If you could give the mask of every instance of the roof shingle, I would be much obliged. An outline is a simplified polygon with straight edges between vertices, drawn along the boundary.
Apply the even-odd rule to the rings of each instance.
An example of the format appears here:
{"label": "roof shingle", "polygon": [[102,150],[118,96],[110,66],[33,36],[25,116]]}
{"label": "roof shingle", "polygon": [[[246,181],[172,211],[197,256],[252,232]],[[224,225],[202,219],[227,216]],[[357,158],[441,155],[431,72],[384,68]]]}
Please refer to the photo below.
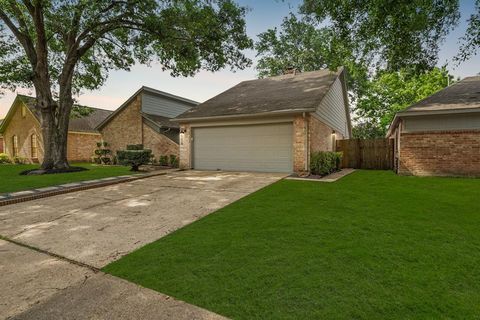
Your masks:
{"label": "roof shingle", "polygon": [[287,111],[299,111],[317,108],[330,87],[341,73],[343,69],[341,68],[336,72],[328,70],[323,70],[293,74],[289,74],[273,77],[246,81],[242,82],[218,95],[176,117],[177,120],[221,116],[229,116]]}

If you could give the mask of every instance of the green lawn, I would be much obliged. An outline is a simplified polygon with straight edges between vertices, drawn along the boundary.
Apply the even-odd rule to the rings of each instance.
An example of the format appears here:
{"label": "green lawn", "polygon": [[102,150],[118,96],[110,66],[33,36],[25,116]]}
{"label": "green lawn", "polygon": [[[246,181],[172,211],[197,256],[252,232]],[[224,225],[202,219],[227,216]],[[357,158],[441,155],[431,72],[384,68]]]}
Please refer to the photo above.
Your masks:
{"label": "green lawn", "polygon": [[234,319],[478,319],[480,315],[480,180],[465,179],[401,177],[387,171],[358,171],[335,183],[324,183],[284,180],[251,195],[130,254],[106,267],[107,272]]}
{"label": "green lawn", "polygon": [[61,184],[102,178],[130,174],[129,167],[117,166],[98,166],[87,163],[75,163],[71,165],[84,167],[90,170],[80,172],[70,173],[29,176],[19,175],[20,172],[38,167],[38,165],[0,165],[0,193],[4,193],[43,187]]}

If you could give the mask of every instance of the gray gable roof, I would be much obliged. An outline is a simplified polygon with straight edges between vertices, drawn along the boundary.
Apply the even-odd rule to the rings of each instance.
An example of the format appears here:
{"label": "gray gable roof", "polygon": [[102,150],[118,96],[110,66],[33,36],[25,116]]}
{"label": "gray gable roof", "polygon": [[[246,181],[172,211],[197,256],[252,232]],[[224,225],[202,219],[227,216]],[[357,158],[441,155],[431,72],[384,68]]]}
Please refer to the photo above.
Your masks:
{"label": "gray gable roof", "polygon": [[179,128],[179,127],[178,123],[172,122],[170,120],[171,118],[166,117],[162,116],[144,113],[142,113],[142,116],[146,119],[150,121],[159,127],[174,128]]}
{"label": "gray gable roof", "polygon": [[227,116],[251,115],[267,113],[314,111],[319,105],[322,99],[328,91],[330,87],[341,73],[344,70],[341,68],[336,72],[328,70],[323,70],[293,74],[289,74],[278,76],[241,82],[237,85],[206,101],[178,116],[174,119],[179,121],[199,118],[203,118]]}
{"label": "gray gable roof", "polygon": [[417,112],[449,110],[468,109],[473,109],[480,108],[480,76],[474,76],[472,77],[468,77],[445,88],[416,103],[399,113],[400,114],[404,112]]}
{"label": "gray gable roof", "polygon": [[[84,106],[80,106],[86,108],[91,109],[91,113],[86,116],[75,118],[70,119],[69,124],[69,131],[86,132],[93,132],[97,133],[96,126],[110,115],[113,111],[90,107]],[[35,107],[36,103],[36,98],[22,95],[18,95],[18,97],[31,111],[38,119],[40,119],[40,115],[38,111]]]}

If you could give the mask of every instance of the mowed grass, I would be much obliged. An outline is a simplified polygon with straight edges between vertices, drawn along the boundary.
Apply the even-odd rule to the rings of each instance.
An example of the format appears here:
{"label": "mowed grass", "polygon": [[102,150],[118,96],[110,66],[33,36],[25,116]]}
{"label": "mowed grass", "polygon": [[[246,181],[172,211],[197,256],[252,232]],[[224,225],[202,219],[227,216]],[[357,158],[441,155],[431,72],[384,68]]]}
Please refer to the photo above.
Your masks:
{"label": "mowed grass", "polygon": [[38,167],[38,165],[0,165],[0,193],[6,193],[37,188],[73,182],[83,181],[130,174],[129,167],[119,166],[99,166],[88,163],[72,163],[73,166],[80,166],[89,169],[88,171],[69,173],[25,176],[27,175],[20,175],[20,172]]}
{"label": "mowed grass", "polygon": [[261,190],[196,222],[138,250],[107,266],[104,271],[234,319],[472,319],[480,317],[480,180],[466,179],[402,177],[386,171],[358,171],[334,183],[324,183],[284,180]]}

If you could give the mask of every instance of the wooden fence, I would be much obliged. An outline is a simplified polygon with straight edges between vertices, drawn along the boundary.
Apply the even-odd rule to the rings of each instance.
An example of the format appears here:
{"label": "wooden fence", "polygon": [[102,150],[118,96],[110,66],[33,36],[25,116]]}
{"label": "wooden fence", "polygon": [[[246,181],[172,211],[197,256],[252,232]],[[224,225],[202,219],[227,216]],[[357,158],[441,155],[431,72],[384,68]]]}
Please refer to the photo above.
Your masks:
{"label": "wooden fence", "polygon": [[336,150],[339,152],[343,152],[342,167],[346,168],[367,169],[375,169],[386,170],[393,169],[394,144],[393,139],[370,139],[366,140],[360,139],[349,139],[347,140],[338,140],[336,143]]}

